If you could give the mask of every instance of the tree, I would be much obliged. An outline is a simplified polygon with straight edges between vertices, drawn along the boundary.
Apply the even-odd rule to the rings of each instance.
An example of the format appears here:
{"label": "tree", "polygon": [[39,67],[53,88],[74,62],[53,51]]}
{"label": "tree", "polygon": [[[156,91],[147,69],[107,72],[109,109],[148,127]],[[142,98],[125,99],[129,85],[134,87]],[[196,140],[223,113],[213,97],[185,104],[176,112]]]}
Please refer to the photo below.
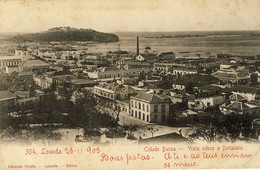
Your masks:
{"label": "tree", "polygon": [[201,139],[201,138],[208,143],[210,143],[212,142],[226,140],[227,134],[225,130],[223,129],[219,129],[216,127],[210,124],[197,124],[193,129],[193,133],[189,135],[189,138],[193,140],[197,139]]}
{"label": "tree", "polygon": [[186,83],[185,88],[185,92],[191,94],[193,94],[193,84],[191,83]]}
{"label": "tree", "polygon": [[152,128],[154,127],[148,127],[147,129],[152,135],[153,138],[154,133],[159,130],[157,129]]}
{"label": "tree", "polygon": [[[239,139],[242,138],[248,140],[250,137],[250,129],[251,123],[253,119],[251,116],[245,114],[241,115],[233,114],[229,114],[231,115],[224,115],[220,116],[220,115],[216,116],[208,117],[206,121],[204,121],[200,119],[198,124],[197,124],[193,127],[192,132],[189,136],[190,139],[194,140],[198,139],[202,139],[209,143],[219,141],[219,142],[226,141],[234,142]],[[242,133],[243,136],[239,135]]]}
{"label": "tree", "polygon": [[134,140],[138,139],[135,137],[133,132],[138,130],[139,126],[137,125],[123,125],[125,126],[121,126],[123,127],[126,132],[127,130],[127,139]]}
{"label": "tree", "polygon": [[101,134],[99,130],[97,129],[91,129],[85,128],[84,131],[84,139],[88,141],[90,141],[99,142],[101,137]]}
{"label": "tree", "polygon": [[111,128],[110,128],[106,131],[105,132],[106,137],[110,138],[114,138],[116,139],[116,143],[117,143],[117,139],[120,138],[124,138],[126,136],[126,132],[121,128],[118,126],[119,127]]}
{"label": "tree", "polygon": [[59,132],[58,132],[51,128],[47,127],[37,127],[33,128],[29,128],[22,136],[30,141],[30,143],[35,142],[39,142],[45,145],[46,146],[48,146],[53,143],[52,142],[61,140],[62,136],[63,135]]}
{"label": "tree", "polygon": [[82,92],[77,95],[73,106],[73,110],[70,115],[70,121],[69,123],[73,126],[80,126],[86,128],[91,128],[110,127],[114,127],[118,125],[116,121],[110,116],[106,113],[102,113],[96,107],[98,103],[97,98],[91,93],[87,91],[86,92]]}
{"label": "tree", "polygon": [[112,114],[116,116],[116,120],[119,121],[119,118],[121,110],[119,104],[117,100],[115,100],[107,99],[103,97],[99,97],[98,100],[98,106],[100,111],[105,112]]}

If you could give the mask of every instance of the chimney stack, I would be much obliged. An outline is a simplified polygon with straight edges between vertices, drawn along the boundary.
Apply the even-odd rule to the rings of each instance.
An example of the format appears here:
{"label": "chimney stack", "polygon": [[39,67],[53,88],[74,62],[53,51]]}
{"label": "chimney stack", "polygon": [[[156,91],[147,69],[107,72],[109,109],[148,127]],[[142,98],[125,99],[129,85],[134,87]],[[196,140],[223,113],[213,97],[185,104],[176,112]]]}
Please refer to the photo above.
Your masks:
{"label": "chimney stack", "polygon": [[137,47],[136,56],[139,56],[139,37],[137,35]]}

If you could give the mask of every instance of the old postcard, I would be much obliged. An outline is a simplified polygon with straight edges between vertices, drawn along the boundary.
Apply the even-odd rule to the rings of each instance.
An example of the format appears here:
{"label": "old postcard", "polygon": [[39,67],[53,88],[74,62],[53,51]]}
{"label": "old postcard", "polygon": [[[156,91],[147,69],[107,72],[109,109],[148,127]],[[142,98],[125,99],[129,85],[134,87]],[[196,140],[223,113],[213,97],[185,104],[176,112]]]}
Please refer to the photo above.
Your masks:
{"label": "old postcard", "polygon": [[259,138],[260,126],[260,19],[260,1],[254,0],[125,0],[100,0],[96,1],[86,0],[0,0],[0,166],[0,170],[23,169],[61,169],[91,170],[100,169],[228,169],[260,168]]}

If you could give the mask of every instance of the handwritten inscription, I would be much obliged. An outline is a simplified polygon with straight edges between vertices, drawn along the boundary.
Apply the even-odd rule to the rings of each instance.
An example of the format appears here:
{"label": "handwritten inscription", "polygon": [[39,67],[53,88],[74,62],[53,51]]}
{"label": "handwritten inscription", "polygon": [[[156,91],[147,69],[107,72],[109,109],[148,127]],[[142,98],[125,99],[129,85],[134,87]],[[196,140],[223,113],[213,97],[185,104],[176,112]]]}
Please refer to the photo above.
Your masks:
{"label": "handwritten inscription", "polygon": [[[169,145],[157,145],[137,146],[142,148],[136,152],[127,150],[122,150],[118,151],[114,150],[107,150],[104,148],[96,146],[78,147],[57,147],[53,148],[49,147],[37,148],[26,148],[23,155],[35,157],[43,155],[48,156],[48,155],[58,157],[63,155],[70,156],[76,155],[83,154],[91,155],[91,158],[98,160],[102,163],[109,163],[121,165],[122,164],[129,165],[130,163],[132,167],[136,163],[140,163],[150,165],[151,163],[158,162],[157,166],[159,165],[161,166],[157,168],[199,168],[201,163],[205,160],[212,161],[216,160],[216,159],[220,160],[239,159],[239,160],[246,159],[250,160],[253,156],[253,154],[246,151],[243,146],[233,144],[229,145],[204,145],[200,146],[194,145],[179,146]],[[72,163],[60,164],[45,164],[41,165],[27,164],[22,165],[11,164],[6,167],[9,169],[19,169],[48,168],[46,169],[53,168],[51,169],[60,168],[75,168],[79,167],[78,163]]]}

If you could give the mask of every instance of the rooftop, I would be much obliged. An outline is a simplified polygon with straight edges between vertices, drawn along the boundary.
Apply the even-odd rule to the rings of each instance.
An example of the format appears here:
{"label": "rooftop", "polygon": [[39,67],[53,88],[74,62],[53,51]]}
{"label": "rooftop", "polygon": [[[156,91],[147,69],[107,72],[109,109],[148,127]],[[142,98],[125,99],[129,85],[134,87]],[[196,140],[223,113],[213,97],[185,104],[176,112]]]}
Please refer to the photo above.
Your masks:
{"label": "rooftop", "polygon": [[231,89],[232,91],[241,92],[254,94],[258,94],[259,96],[260,92],[260,88],[256,87],[252,87],[240,85],[235,85],[237,86],[232,86]]}
{"label": "rooftop", "polygon": [[192,141],[190,141],[186,138],[181,135],[176,133],[177,132],[172,133],[163,135],[150,138],[143,139],[139,140],[139,144],[152,144],[165,143],[169,144],[172,143],[176,143],[185,142],[189,143]]}
{"label": "rooftop", "polygon": [[27,67],[42,66],[49,66],[49,64],[41,60],[29,60],[22,62],[20,65],[20,66]]}
{"label": "rooftop", "polygon": [[241,112],[255,108],[259,108],[258,106],[246,103],[240,102],[234,102],[230,104],[225,107],[226,108],[230,110],[238,111]]}
{"label": "rooftop", "polygon": [[146,101],[150,103],[162,103],[166,102],[166,100],[158,95],[154,94],[150,94],[142,92],[138,93],[136,96],[132,96],[131,98],[138,99]]}
{"label": "rooftop", "polygon": [[15,98],[15,95],[8,90],[4,90],[6,91],[0,91],[0,101],[3,100],[12,99],[10,98]]}

